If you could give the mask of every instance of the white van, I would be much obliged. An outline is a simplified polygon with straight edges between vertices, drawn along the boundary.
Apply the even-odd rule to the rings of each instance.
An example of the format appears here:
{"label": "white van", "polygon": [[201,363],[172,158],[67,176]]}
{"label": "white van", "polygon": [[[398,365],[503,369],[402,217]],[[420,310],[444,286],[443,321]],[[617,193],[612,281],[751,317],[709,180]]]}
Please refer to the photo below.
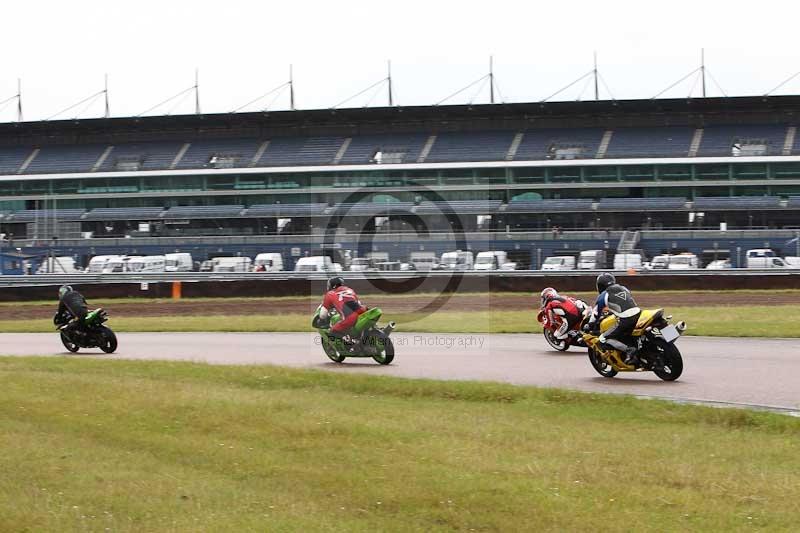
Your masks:
{"label": "white van", "polygon": [[192,257],[190,253],[169,253],[165,255],[165,272],[177,272],[192,271],[194,267]]}
{"label": "white van", "polygon": [[684,270],[699,269],[699,260],[695,254],[687,253],[675,255],[670,256],[667,268],[669,270]]}
{"label": "white van", "polygon": [[212,259],[214,263],[213,268],[213,272],[251,272],[252,259],[248,257],[217,257]]}
{"label": "white van", "polygon": [[253,269],[257,272],[272,272],[283,271],[284,267],[282,255],[279,253],[261,253],[256,255],[253,265],[254,265]]}
{"label": "white van", "polygon": [[762,269],[773,268],[787,268],[787,264],[781,258],[777,257],[773,250],[769,249],[752,249],[747,251],[746,256],[746,268]]}
{"label": "white van", "polygon": [[312,256],[310,257],[301,257],[295,264],[295,272],[342,272],[342,266],[338,263],[334,263],[329,256]]}
{"label": "white van", "polygon": [[605,268],[606,254],[604,250],[586,250],[579,253],[577,269],[581,270],[601,270]]}
{"label": "white van", "polygon": [[572,256],[552,256],[547,258],[546,258],[542,265],[541,270],[554,271],[574,270],[576,266],[576,258]]}
{"label": "white van", "polygon": [[614,260],[614,270],[626,270],[631,268],[636,269],[641,269],[642,265],[642,258],[640,254],[632,253],[620,253],[615,255]]}
{"label": "white van", "polygon": [[81,270],[76,267],[76,263],[73,257],[69,256],[57,256],[59,257],[46,258],[36,271],[37,274],[69,274],[81,272]]}
{"label": "white van", "polygon": [[95,274],[108,273],[123,272],[124,266],[123,256],[119,255],[100,255],[91,258],[86,272]]}
{"label": "white van", "polygon": [[473,253],[466,251],[456,250],[458,251],[446,252],[442,254],[440,263],[445,270],[469,270],[473,269],[474,261]]}
{"label": "white van", "polygon": [[147,256],[129,257],[125,263],[125,271],[137,273],[160,272],[165,272],[166,265],[165,256],[161,255],[154,255],[152,256]]}
{"label": "white van", "polygon": [[505,251],[484,251],[477,254],[474,266],[476,270],[513,270],[516,265],[506,266],[509,265],[507,254]]}
{"label": "white van", "polygon": [[439,268],[436,254],[433,252],[417,251],[419,252],[411,252],[409,259],[409,263],[414,266],[414,269],[418,271],[426,271],[435,270]]}
{"label": "white van", "polygon": [[372,271],[376,270],[376,268],[373,260],[369,258],[364,257],[362,258],[353,258],[351,262],[349,270],[356,272]]}

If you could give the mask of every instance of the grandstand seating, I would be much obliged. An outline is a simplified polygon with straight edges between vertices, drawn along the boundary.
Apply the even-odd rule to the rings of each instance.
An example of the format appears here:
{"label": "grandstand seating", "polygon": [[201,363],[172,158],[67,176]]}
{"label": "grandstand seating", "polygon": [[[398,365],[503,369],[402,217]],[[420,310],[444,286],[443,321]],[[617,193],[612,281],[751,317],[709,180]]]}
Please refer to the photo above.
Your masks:
{"label": "grandstand seating", "polygon": [[247,139],[213,139],[193,141],[176,168],[182,169],[199,168],[214,168],[210,163],[211,156],[225,156],[235,158],[234,167],[248,167],[262,141],[252,138]]}
{"label": "grandstand seating", "polygon": [[[664,157],[687,157],[695,128],[685,127],[658,127],[646,128],[632,127],[615,129],[606,153],[605,158]],[[727,154],[730,155],[730,148]]]}
{"label": "grandstand seating", "polygon": [[686,199],[674,197],[666,197],[662,198],[601,198],[596,209],[601,210],[625,211],[630,210],[634,211],[647,210],[660,211],[685,209]]}
{"label": "grandstand seating", "polygon": [[162,218],[167,219],[195,219],[218,218],[234,218],[242,216],[244,208],[242,205],[213,205],[209,206],[178,206],[170,208],[162,214]]}
{"label": "grandstand seating", "polygon": [[49,173],[72,172],[89,172],[108,145],[100,144],[87,144],[85,145],[60,145],[44,146],[26,169],[24,173]]}
{"label": "grandstand seating", "polygon": [[462,132],[453,132],[439,133],[425,162],[490,161],[504,160],[516,132],[508,130],[506,131]]}
{"label": "grandstand seating", "polygon": [[497,212],[502,204],[501,200],[461,200],[457,201],[435,201],[431,202],[425,201],[420,203],[413,211],[417,214],[451,214],[455,213],[460,214],[491,214]]}
{"label": "grandstand seating", "polygon": [[184,143],[169,141],[154,141],[148,142],[115,145],[112,151],[100,167],[99,171],[111,171],[118,170],[117,163],[121,161],[137,160],[141,162],[141,170],[161,170],[168,169]]}
{"label": "grandstand seating", "polygon": [[697,156],[732,156],[731,148],[734,141],[746,139],[753,140],[766,140],[768,147],[767,155],[781,155],[786,134],[786,126],[780,125],[734,125],[730,126],[711,126],[704,128],[704,134]]}
{"label": "grandstand seating", "polygon": [[591,210],[593,203],[593,199],[545,199],[541,200],[522,200],[512,201],[507,204],[504,212],[521,212],[525,213],[544,212],[571,212]]}
{"label": "grandstand seating", "polygon": [[161,207],[132,207],[128,208],[96,208],[84,214],[82,220],[93,221],[118,220],[146,220],[157,219],[165,209]]}
{"label": "grandstand seating", "polygon": [[399,133],[395,134],[367,135],[354,136],[339,164],[364,164],[373,163],[372,159],[377,151],[405,152],[402,163],[415,163],[428,137],[428,134],[409,134]]}
{"label": "grandstand seating", "polygon": [[15,174],[25,160],[31,153],[33,149],[30,147],[22,147],[12,146],[10,147],[4,147],[0,148],[0,174]]}
{"label": "grandstand seating", "polygon": [[333,214],[351,216],[368,216],[384,214],[392,212],[410,212],[415,205],[411,202],[359,202],[357,203],[341,203],[337,204],[328,210],[326,214]]}
{"label": "grandstand seating", "polygon": [[344,141],[344,137],[313,137],[309,138],[299,137],[277,137],[270,140],[269,145],[260,159],[255,166],[282,166],[305,165],[330,165]]}
{"label": "grandstand seating", "polygon": [[581,146],[585,148],[582,158],[594,158],[604,132],[603,128],[585,128],[563,129],[538,129],[526,131],[513,159],[518,161],[527,160],[541,160],[549,158],[553,155],[549,150],[552,146]]}
{"label": "grandstand seating", "polygon": [[67,221],[79,221],[86,210],[82,208],[75,209],[58,209],[52,210],[48,209],[30,210],[23,210],[10,213],[6,218],[6,222],[30,222],[50,220]]}
{"label": "grandstand seating", "polygon": [[741,196],[739,197],[698,197],[694,200],[693,205],[694,209],[701,210],[749,209],[767,209],[780,207],[780,198],[775,196]]}
{"label": "grandstand seating", "polygon": [[277,203],[275,204],[260,204],[251,206],[245,211],[245,216],[254,218],[259,217],[281,217],[288,218],[292,217],[317,216],[321,215],[328,206],[326,203],[312,203],[282,204]]}

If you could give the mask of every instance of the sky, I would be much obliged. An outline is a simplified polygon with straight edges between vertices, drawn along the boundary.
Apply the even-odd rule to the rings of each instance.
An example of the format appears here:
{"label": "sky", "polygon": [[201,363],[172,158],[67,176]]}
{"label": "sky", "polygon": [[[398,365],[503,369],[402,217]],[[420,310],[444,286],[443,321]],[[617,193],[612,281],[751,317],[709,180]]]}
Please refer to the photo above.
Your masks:
{"label": "sky", "polygon": [[[293,64],[296,104],[299,109],[330,108],[386,76],[387,60],[391,60],[396,105],[432,105],[485,75],[492,55],[499,100],[514,102],[540,101],[591,70],[593,52],[598,54],[598,69],[609,90],[601,85],[600,98],[651,98],[699,66],[701,48],[705,49],[708,95],[722,95],[713,78],[727,95],[762,95],[800,70],[800,49],[795,44],[800,3],[791,1],[590,1],[577,0],[556,2],[495,0],[318,1],[172,0],[151,1],[35,0],[5,4],[1,34],[0,101],[15,95],[21,77],[24,120],[43,120],[103,89],[103,76],[108,75],[111,116],[135,116],[194,84],[195,68],[199,71],[200,102],[203,113],[228,112],[286,82]],[[488,102],[488,86],[475,86],[444,103]],[[103,106],[101,99],[56,116],[62,118],[102,116]],[[156,109],[147,114],[194,113],[192,96]],[[579,82],[553,100],[593,99],[592,87]],[[690,79],[661,95],[667,97],[700,96],[700,86]],[[275,99],[266,98],[243,110],[286,109],[289,105],[287,92]],[[385,89],[351,100],[344,107],[387,104]],[[0,110],[0,122],[16,121],[16,101]],[[774,94],[800,94],[799,75]]]}

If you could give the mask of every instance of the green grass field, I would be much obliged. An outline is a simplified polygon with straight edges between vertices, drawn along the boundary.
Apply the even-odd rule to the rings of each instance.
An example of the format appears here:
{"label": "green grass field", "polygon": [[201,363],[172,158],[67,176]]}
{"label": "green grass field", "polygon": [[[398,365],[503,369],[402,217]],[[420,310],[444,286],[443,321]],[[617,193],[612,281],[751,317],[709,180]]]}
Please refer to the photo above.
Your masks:
{"label": "green grass field", "polygon": [[[730,306],[726,307],[714,307],[668,308],[667,312],[673,315],[675,320],[684,320],[689,324],[688,335],[800,338],[800,306],[780,306],[780,313],[776,313],[774,308],[762,306]],[[114,318],[112,306],[109,325],[117,332],[202,331],[239,332],[263,331],[311,331],[310,316],[301,314],[224,316],[124,317]],[[534,312],[507,311],[467,312],[440,312],[430,315],[411,313],[392,314],[389,309],[385,309],[384,319],[397,321],[399,332],[464,333],[521,333],[541,331]],[[51,319],[36,320],[10,320],[0,321],[0,332],[54,332]]]}
{"label": "green grass field", "polygon": [[220,367],[186,363],[117,361],[58,358],[0,358],[0,531],[576,531],[795,530],[798,523],[797,501],[800,497],[800,420],[781,415],[503,385],[409,380],[268,367]]}

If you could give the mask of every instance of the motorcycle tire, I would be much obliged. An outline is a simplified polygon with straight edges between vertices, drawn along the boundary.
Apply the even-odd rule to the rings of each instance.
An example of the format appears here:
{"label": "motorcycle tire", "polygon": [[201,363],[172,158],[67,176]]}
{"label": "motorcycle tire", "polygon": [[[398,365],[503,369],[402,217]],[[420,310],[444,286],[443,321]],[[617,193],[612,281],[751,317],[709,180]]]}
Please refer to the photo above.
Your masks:
{"label": "motorcycle tire", "polygon": [[69,340],[69,339],[65,333],[61,332],[60,335],[62,343],[67,350],[73,353],[78,352],[80,347],[76,344]]}
{"label": "motorcycle tire", "polygon": [[556,339],[552,331],[548,329],[543,329],[543,335],[545,339],[552,348],[558,351],[567,351],[570,346],[569,342],[565,339],[561,340]]}
{"label": "motorcycle tire", "polygon": [[100,328],[100,337],[101,341],[99,347],[104,353],[113,353],[117,349],[118,345],[117,338],[115,334],[110,328],[104,326]]}
{"label": "motorcycle tire", "polygon": [[615,369],[598,355],[594,349],[590,348],[588,352],[589,359],[592,366],[601,376],[608,378],[612,378],[619,373]]}
{"label": "motorcycle tire", "polygon": [[678,379],[682,373],[683,369],[683,363],[681,354],[678,348],[672,343],[668,343],[664,339],[658,338],[653,341],[651,350],[657,362],[653,368],[653,372],[661,379],[665,381],[674,381]]}
{"label": "motorcycle tire", "polygon": [[376,362],[382,365],[388,365],[393,361],[395,353],[392,340],[388,337],[381,335],[376,338],[377,341],[376,346],[382,346],[382,350],[372,356]]}
{"label": "motorcycle tire", "polygon": [[341,363],[345,360],[346,356],[338,353],[338,352],[333,344],[325,339],[321,335],[320,339],[323,349],[326,354],[332,361],[337,363]]}

